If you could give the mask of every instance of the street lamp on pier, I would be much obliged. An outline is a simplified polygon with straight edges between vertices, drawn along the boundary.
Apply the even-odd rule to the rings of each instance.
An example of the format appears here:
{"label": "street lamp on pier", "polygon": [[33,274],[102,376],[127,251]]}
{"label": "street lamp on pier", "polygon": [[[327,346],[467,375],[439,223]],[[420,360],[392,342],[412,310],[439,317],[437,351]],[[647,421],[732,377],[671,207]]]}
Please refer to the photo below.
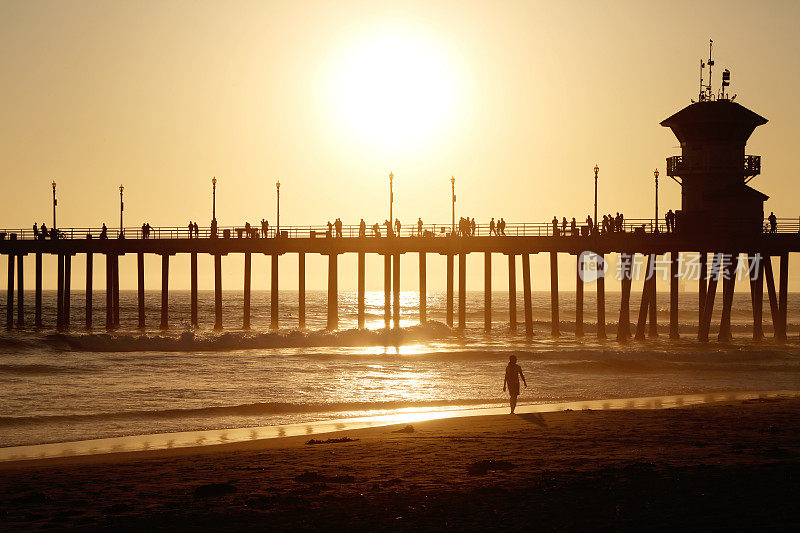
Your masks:
{"label": "street lamp on pier", "polygon": [[217,180],[216,177],[212,177],[212,222],[216,222],[215,209],[215,200],[216,184]]}
{"label": "street lamp on pier", "polygon": [[278,180],[276,181],[277,203],[277,210],[276,219],[277,217],[276,226],[277,230],[276,237],[280,237],[280,181]]}
{"label": "street lamp on pier", "polygon": [[52,229],[56,229],[56,208],[57,204],[56,195],[56,182],[52,180],[53,202],[53,224]]}
{"label": "street lamp on pier", "polygon": [[120,196],[120,230],[119,235],[121,239],[124,235],[123,226],[123,213],[124,209],[123,196],[124,187],[122,184],[119,186]]}
{"label": "street lamp on pier", "polygon": [[658,197],[658,182],[659,172],[656,168],[654,171],[655,185],[655,215],[654,232],[657,233],[659,232],[659,220]]}
{"label": "street lamp on pier", "polygon": [[456,198],[454,186],[455,178],[451,175],[451,194],[452,216],[452,222],[451,233],[455,235],[455,206]]}
{"label": "street lamp on pier", "polygon": [[598,178],[599,166],[596,164],[594,168],[594,210],[593,227],[596,228],[598,227],[598,219],[597,221],[598,214],[597,209],[598,199],[597,201],[598,195]]}
{"label": "street lamp on pier", "polygon": [[390,172],[389,177],[390,184],[389,207],[389,219],[390,227],[392,227],[393,221],[393,180],[394,176],[392,172]]}

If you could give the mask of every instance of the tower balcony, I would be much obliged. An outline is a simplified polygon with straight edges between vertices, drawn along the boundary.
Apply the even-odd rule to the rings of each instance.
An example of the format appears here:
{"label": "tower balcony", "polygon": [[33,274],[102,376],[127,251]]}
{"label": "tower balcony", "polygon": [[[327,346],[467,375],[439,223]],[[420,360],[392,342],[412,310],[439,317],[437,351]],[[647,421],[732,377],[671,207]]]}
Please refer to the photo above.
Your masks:
{"label": "tower balcony", "polygon": [[[682,156],[673,156],[666,159],[668,176],[682,176],[690,174],[697,174],[719,172],[721,171],[726,172],[730,170],[729,168],[717,167],[712,168],[707,165],[703,165],[701,160],[691,164],[684,161]],[[761,156],[755,155],[745,155],[743,160],[742,171],[744,177],[752,177],[760,174],[761,166]]]}

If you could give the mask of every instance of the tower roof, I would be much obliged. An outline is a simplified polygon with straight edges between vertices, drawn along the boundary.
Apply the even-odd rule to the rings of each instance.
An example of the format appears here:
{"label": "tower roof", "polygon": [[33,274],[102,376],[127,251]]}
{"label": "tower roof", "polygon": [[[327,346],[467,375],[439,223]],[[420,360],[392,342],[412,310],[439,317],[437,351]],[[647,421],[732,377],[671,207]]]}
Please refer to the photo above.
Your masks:
{"label": "tower roof", "polygon": [[711,101],[695,102],[661,122],[662,126],[671,128],[680,142],[711,140],[729,140],[745,142],[752,133],[755,128],[768,122],[765,118],[753,112],[739,104],[726,99]]}

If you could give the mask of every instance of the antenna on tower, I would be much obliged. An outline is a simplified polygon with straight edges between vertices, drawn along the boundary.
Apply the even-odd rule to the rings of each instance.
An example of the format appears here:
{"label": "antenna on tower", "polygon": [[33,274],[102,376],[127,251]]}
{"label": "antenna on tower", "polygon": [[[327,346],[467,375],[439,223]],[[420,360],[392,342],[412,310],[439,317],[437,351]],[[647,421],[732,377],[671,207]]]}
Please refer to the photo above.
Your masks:
{"label": "antenna on tower", "polygon": [[703,82],[703,76],[705,65],[706,67],[705,63],[701,58],[700,63],[700,80],[699,84],[700,88],[699,93],[699,101],[701,102],[705,100],[705,88]]}
{"label": "antenna on tower", "polygon": [[727,99],[725,92],[726,87],[730,86],[730,82],[731,76],[729,69],[724,69],[722,76],[722,83],[721,94],[720,99]]}
{"label": "antenna on tower", "polygon": [[713,40],[709,38],[709,56],[707,64],[709,70],[707,90],[707,100],[713,100],[714,98],[712,87],[712,67],[714,66],[714,62],[712,54],[713,48]]}

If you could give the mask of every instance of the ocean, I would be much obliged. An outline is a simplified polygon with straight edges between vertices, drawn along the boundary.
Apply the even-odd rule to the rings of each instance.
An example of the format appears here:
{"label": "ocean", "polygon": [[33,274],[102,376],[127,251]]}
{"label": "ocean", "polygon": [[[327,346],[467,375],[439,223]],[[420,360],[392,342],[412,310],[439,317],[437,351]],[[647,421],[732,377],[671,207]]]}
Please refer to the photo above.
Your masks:
{"label": "ocean", "polygon": [[[401,292],[401,329],[383,330],[383,291],[367,292],[367,330],[356,330],[356,292],[340,292],[340,330],[325,332],[327,294],[323,291],[307,291],[307,329],[297,330],[297,292],[281,291],[280,330],[269,331],[269,291],[253,291],[251,330],[242,331],[242,291],[227,291],[224,296],[224,331],[213,331],[213,291],[199,292],[200,329],[189,328],[189,291],[170,292],[170,331],[159,332],[160,291],[146,292],[148,332],[137,331],[136,291],[121,291],[121,328],[108,334],[102,327],[105,317],[103,291],[95,292],[94,331],[83,330],[83,292],[72,292],[72,331],[66,334],[32,328],[0,333],[0,447],[155,433],[277,425],[418,410],[501,406],[508,402],[501,388],[508,355],[516,353],[529,384],[520,397],[520,404],[666,395],[800,389],[800,343],[797,320],[800,298],[789,295],[789,340],[782,344],[772,342],[768,301],[764,304],[766,341],[755,343],[751,340],[752,311],[749,292],[735,294],[732,319],[734,342],[727,344],[712,342],[696,342],[697,294],[682,293],[679,318],[682,340],[668,340],[668,294],[659,294],[660,338],[619,344],[614,338],[621,294],[608,291],[606,309],[608,341],[595,339],[595,295],[588,289],[585,298],[585,338],[574,338],[574,293],[561,292],[561,337],[551,338],[549,292],[533,293],[534,337],[526,339],[522,322],[515,332],[508,325],[508,292],[493,292],[493,331],[487,335],[483,328],[483,292],[467,293],[467,326],[462,333],[445,325],[445,293],[431,292],[428,296],[428,323],[418,325],[417,291]],[[44,324],[54,325],[55,292],[44,291]],[[638,294],[631,300],[631,319],[635,322],[638,312]],[[522,294],[517,294],[518,320],[523,320]],[[32,323],[33,307],[26,308],[26,319]],[[714,322],[718,325],[720,309],[716,305]],[[33,304],[33,294],[26,294],[26,304]]]}

